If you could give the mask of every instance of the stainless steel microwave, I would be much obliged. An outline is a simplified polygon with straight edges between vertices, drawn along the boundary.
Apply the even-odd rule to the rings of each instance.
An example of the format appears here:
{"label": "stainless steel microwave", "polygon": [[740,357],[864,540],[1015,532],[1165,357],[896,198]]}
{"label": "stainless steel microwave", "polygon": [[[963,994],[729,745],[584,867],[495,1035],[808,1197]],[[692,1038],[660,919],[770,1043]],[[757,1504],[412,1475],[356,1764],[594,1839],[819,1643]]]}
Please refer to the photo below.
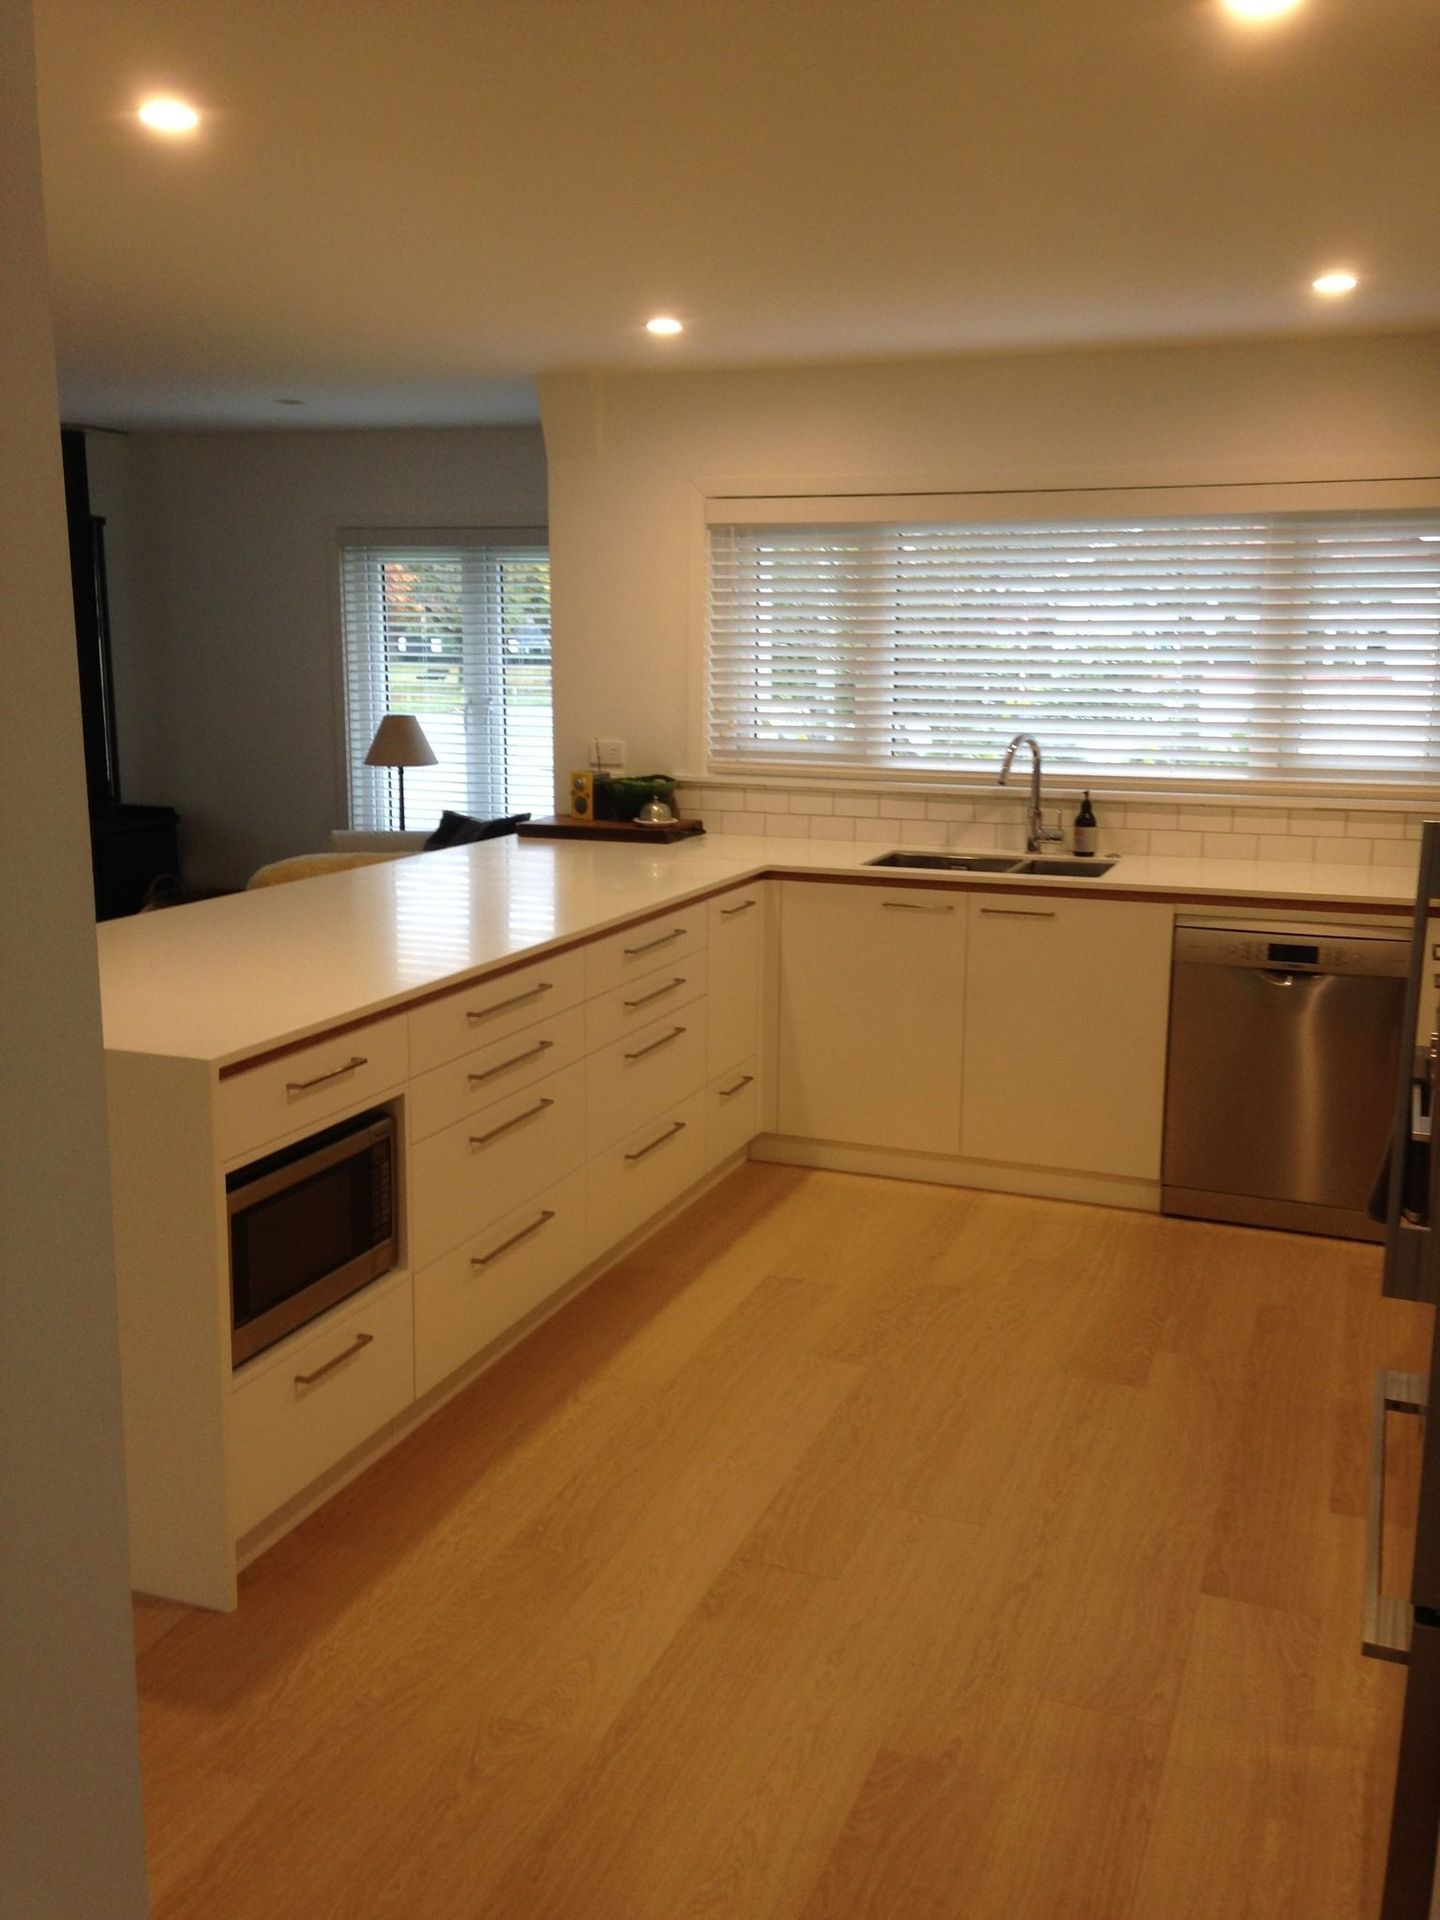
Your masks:
{"label": "stainless steel microwave", "polygon": [[227,1175],[232,1319],[232,1364],[237,1366],[321,1314],[395,1265],[397,1254],[395,1125],[392,1114],[376,1108]]}

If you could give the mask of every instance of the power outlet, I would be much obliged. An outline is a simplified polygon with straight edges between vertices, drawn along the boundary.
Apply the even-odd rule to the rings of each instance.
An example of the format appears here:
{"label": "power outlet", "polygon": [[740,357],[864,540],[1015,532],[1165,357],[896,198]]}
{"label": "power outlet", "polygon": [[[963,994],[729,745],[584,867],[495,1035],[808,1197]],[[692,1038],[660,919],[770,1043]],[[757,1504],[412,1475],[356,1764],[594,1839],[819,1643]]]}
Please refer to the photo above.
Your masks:
{"label": "power outlet", "polygon": [[622,739],[596,737],[592,742],[592,764],[597,768],[612,771],[624,770],[625,762],[625,745]]}

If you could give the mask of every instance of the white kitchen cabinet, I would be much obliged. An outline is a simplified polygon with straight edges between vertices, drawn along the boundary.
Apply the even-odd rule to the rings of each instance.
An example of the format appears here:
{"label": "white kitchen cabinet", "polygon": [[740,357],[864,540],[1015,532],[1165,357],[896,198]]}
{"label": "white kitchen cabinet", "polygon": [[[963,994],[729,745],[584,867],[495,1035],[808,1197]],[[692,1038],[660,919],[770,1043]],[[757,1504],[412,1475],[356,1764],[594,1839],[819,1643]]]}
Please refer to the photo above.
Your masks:
{"label": "white kitchen cabinet", "polygon": [[865,885],[787,883],[782,896],[777,1129],[784,1136],[954,1156],[960,1147],[960,1097],[966,954],[966,897],[938,889]]}
{"label": "white kitchen cabinet", "polygon": [[1166,906],[1121,901],[976,895],[972,898],[967,977],[961,1150],[965,1158],[1149,1180],[1159,1179],[1172,915]]}
{"label": "white kitchen cabinet", "polygon": [[757,1054],[760,1042],[766,923],[766,889],[759,884],[714,897],[708,904],[708,944],[711,970],[708,999],[710,1076],[716,1076]]}

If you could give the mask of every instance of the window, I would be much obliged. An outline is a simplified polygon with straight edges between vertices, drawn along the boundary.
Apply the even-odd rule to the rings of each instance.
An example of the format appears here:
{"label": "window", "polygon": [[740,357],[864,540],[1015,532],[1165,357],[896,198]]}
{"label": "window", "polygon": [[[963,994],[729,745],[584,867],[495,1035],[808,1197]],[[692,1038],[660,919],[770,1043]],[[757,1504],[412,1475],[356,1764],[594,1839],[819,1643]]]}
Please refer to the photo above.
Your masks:
{"label": "window", "polygon": [[385,712],[411,714],[419,721],[437,757],[436,766],[406,769],[406,821],[414,827],[431,827],[446,808],[485,818],[521,811],[551,813],[554,801],[548,553],[542,535],[448,534],[435,540],[378,536],[342,547],[342,611],[351,825],[385,830],[399,825],[398,784],[394,770],[365,766],[364,755]]}
{"label": "window", "polygon": [[1440,508],[1278,513],[1235,511],[1166,518],[1077,513],[1070,495],[1065,517],[934,524],[868,520],[743,524],[715,502],[710,531],[709,763],[714,768],[992,772],[1016,730],[1036,733],[1052,766],[1078,774],[1291,783],[1428,783],[1440,778]]}

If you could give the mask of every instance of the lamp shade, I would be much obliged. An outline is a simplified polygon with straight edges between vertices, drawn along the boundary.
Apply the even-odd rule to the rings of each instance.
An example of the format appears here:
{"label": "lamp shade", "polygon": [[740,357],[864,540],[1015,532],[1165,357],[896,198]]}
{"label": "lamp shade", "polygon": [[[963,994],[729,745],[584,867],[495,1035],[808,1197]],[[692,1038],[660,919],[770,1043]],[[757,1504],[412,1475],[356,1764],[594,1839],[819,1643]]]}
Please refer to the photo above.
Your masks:
{"label": "lamp shade", "polygon": [[365,758],[365,765],[403,767],[435,765],[437,758],[417,719],[410,714],[387,714],[382,718]]}

